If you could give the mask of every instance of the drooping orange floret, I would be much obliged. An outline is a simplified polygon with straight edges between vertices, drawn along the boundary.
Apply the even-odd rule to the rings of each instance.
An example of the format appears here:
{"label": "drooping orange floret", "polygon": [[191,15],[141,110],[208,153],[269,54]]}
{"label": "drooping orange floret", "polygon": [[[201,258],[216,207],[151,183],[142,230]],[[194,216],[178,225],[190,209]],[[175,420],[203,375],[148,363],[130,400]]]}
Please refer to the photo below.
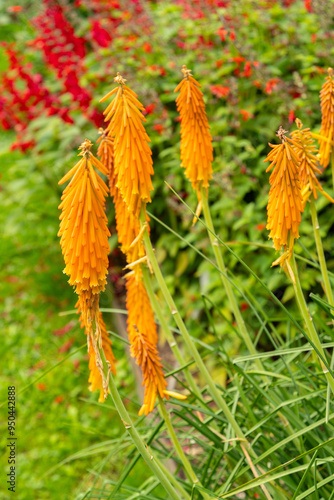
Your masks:
{"label": "drooping orange floret", "polygon": [[334,201],[323,189],[316,175],[322,173],[318,166],[317,149],[315,142],[312,136],[312,133],[309,128],[303,129],[303,123],[297,118],[295,121],[298,129],[290,133],[293,141],[292,144],[293,148],[297,155],[299,160],[299,175],[302,193],[303,195],[303,204],[304,206],[310,195],[313,194],[314,198],[317,199],[317,191],[321,192],[324,196],[332,202]]}
{"label": "drooping orange floret", "polygon": [[142,279],[140,267],[137,266],[135,272],[131,273],[127,278],[126,289],[127,287],[128,331],[131,348],[131,355],[135,358],[137,363],[141,368],[143,375],[143,384],[145,387],[144,403],[139,412],[139,415],[145,414],[146,415],[153,410],[157,395],[163,398],[169,399],[168,393],[165,392],[167,383],[164,377],[162,366],[157,347],[157,331],[153,313],[149,299],[145,288]]}
{"label": "drooping orange floret", "polygon": [[190,70],[183,66],[182,71],[184,75],[183,79],[176,88],[174,92],[181,92],[176,100],[177,108],[180,114],[181,120],[181,166],[185,169],[186,177],[191,181],[193,188],[197,190],[199,202],[201,198],[200,191],[201,186],[208,188],[210,179],[212,178],[212,168],[213,154],[212,139],[205,109],[203,94],[200,90],[200,84],[193,77]]}
{"label": "drooping orange floret", "polygon": [[328,140],[319,139],[320,149],[319,147],[320,163],[325,169],[328,166],[333,145],[332,142],[334,139],[334,77],[332,68],[328,68],[328,74],[320,92],[321,113],[322,115],[320,134],[322,136]]}
{"label": "drooping orange floret", "polygon": [[143,125],[145,118],[141,112],[144,108],[137,98],[137,94],[125,85],[125,81],[119,73],[114,79],[119,85],[105,96],[100,102],[104,101],[115,94],[113,101],[109,104],[104,112],[105,116],[105,121],[110,121],[107,127],[108,135],[114,139],[114,165],[117,178],[116,184],[129,210],[136,215],[139,215],[142,203],[146,203],[151,201],[150,193],[153,188],[151,177],[154,173],[152,165],[152,153],[148,144],[150,140]]}
{"label": "drooping orange floret", "polygon": [[116,178],[114,167],[114,143],[112,138],[107,135],[107,130],[99,129],[100,136],[96,143],[100,145],[98,146],[97,154],[101,161],[106,168],[108,172],[108,176],[109,190],[110,196],[113,197],[115,192],[115,188]]}
{"label": "drooping orange floret", "polygon": [[99,402],[105,402],[107,389],[103,374],[103,369],[100,356],[96,345],[101,344],[107,361],[113,374],[116,374],[115,359],[112,350],[112,343],[110,339],[103,319],[102,314],[99,310],[99,302],[97,294],[92,294],[91,291],[82,291],[76,304],[77,312],[80,316],[79,320],[81,324],[81,328],[85,328],[88,343],[89,365],[90,375],[88,380],[89,384],[89,390],[93,392],[100,390]]}
{"label": "drooping orange floret", "polygon": [[61,238],[61,246],[66,266],[63,272],[70,277],[69,283],[76,287],[77,294],[84,290],[90,290],[94,293],[98,293],[105,288],[108,265],[108,255],[110,250],[108,239],[110,235],[107,225],[107,218],[105,214],[105,199],[108,193],[108,188],[94,168],[107,175],[107,169],[90,151],[92,143],[86,139],[80,148],[82,159],[58,182],[62,184],[72,178],[62,195],[62,201],[59,207],[62,211],[60,218],[61,222],[58,234]]}
{"label": "drooping orange floret", "polygon": [[[284,135],[286,132],[281,126],[276,135],[281,139],[282,144],[276,145],[269,144],[272,149],[265,161],[271,162],[266,171],[267,172],[274,168],[269,180],[271,186],[267,208],[268,219],[266,228],[270,231],[269,238],[273,239],[275,249],[279,250],[283,247],[289,246],[289,257],[291,257],[293,247],[294,239],[299,237],[299,227],[303,210],[302,203],[302,196],[298,170],[299,168],[299,158],[291,146],[292,141]],[[278,259],[273,265],[280,263]]]}

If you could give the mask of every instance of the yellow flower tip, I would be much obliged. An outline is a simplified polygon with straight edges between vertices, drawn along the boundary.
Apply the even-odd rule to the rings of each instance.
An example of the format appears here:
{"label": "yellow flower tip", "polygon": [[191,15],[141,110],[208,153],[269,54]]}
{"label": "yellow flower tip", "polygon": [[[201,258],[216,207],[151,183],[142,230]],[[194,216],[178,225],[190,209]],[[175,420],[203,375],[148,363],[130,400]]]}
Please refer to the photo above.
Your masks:
{"label": "yellow flower tip", "polygon": [[299,118],[296,118],[295,121],[297,127],[300,131],[303,127],[303,124]]}
{"label": "yellow flower tip", "polygon": [[146,404],[143,404],[140,409],[138,413],[138,416],[142,416],[144,413],[147,417],[148,414],[147,404],[146,406]]}
{"label": "yellow flower tip", "polygon": [[183,65],[181,70],[182,74],[183,72],[184,78],[189,78],[187,77],[191,76],[191,74],[192,70],[188,69],[186,65]]}
{"label": "yellow flower tip", "polygon": [[333,68],[329,67],[328,68],[328,74],[330,77],[333,76]]}
{"label": "yellow flower tip", "polygon": [[179,400],[186,400],[187,398],[187,396],[173,391],[164,390],[163,393],[167,396],[172,397]]}
{"label": "yellow flower tip", "polygon": [[82,152],[79,153],[79,156],[84,156],[88,154],[88,155],[90,154],[90,150],[93,145],[93,144],[90,140],[86,139],[85,140],[80,146],[78,149]]}
{"label": "yellow flower tip", "polygon": [[127,80],[122,77],[119,72],[117,72],[117,76],[115,77],[114,78],[114,82],[118,83],[119,84],[125,84],[125,83]]}

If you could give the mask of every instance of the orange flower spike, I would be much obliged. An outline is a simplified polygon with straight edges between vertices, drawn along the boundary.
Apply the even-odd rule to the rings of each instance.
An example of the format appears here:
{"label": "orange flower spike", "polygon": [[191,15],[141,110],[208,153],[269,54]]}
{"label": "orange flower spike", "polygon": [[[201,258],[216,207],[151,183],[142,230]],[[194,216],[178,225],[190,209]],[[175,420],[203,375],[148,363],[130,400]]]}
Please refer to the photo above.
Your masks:
{"label": "orange flower spike", "polygon": [[297,118],[295,121],[298,129],[290,133],[293,141],[293,148],[297,155],[300,163],[299,174],[300,181],[303,194],[303,202],[304,206],[312,191],[315,200],[317,198],[317,191],[319,191],[334,204],[334,201],[323,189],[316,175],[322,173],[318,166],[318,157],[316,156],[318,152],[311,132],[309,128],[303,129],[303,123]]}
{"label": "orange flower spike", "polygon": [[142,279],[140,267],[137,267],[134,273],[127,276],[127,281],[126,286],[127,290],[128,328],[129,338],[131,346],[131,355],[135,358],[137,363],[141,368],[143,375],[143,384],[145,387],[144,403],[139,412],[139,415],[146,414],[153,411],[157,395],[163,398],[169,399],[169,393],[165,392],[167,384],[163,373],[161,361],[157,348],[157,331],[153,313],[149,299],[145,288]]}
{"label": "orange flower spike", "polygon": [[193,77],[190,70],[183,66],[182,71],[184,77],[174,91],[180,93],[176,100],[177,108],[180,114],[181,120],[181,165],[185,170],[186,176],[197,191],[199,201],[201,200],[200,191],[201,186],[208,188],[210,179],[212,178],[212,168],[213,154],[212,139],[204,105],[203,94],[200,90],[200,84]]}
{"label": "orange flower spike", "polygon": [[325,168],[328,166],[332,149],[332,142],[334,139],[334,82],[333,69],[328,67],[328,74],[320,92],[320,98],[322,119],[321,122],[320,135],[327,139],[327,141],[319,139],[320,149],[319,147],[320,161],[320,165]]}
{"label": "orange flower spike", "polygon": [[116,184],[127,206],[132,213],[138,216],[140,211],[142,202],[146,203],[151,201],[150,193],[153,189],[151,177],[154,173],[153,169],[152,154],[149,145],[150,140],[143,125],[146,120],[141,112],[144,108],[137,98],[137,95],[125,85],[126,80],[118,73],[114,80],[119,86],[104,97],[100,102],[102,102],[115,93],[115,96],[104,112],[106,121],[110,120],[107,127],[108,135],[114,139],[114,163],[115,173],[117,180]]}
{"label": "orange flower spike", "polygon": [[[271,162],[266,171],[267,172],[274,168],[269,180],[271,186],[267,208],[268,217],[267,228],[270,232],[269,237],[273,239],[275,249],[279,250],[283,247],[289,246],[289,257],[291,257],[294,239],[299,237],[299,227],[303,210],[302,203],[302,196],[298,170],[299,168],[299,159],[293,148],[289,145],[294,142],[285,136],[286,132],[281,126],[276,135],[281,139],[282,144],[276,145],[269,144],[272,150],[264,161],[270,161]],[[273,265],[280,263],[278,259]]]}
{"label": "orange flower spike", "polygon": [[97,142],[98,146],[97,154],[101,160],[102,164],[106,167],[108,172],[109,190],[110,195],[112,198],[115,194],[115,188],[116,178],[114,168],[114,142],[112,138],[107,135],[107,130],[99,129],[100,136]]}
{"label": "orange flower spike", "polygon": [[105,212],[105,199],[108,193],[108,188],[94,168],[98,170],[105,175],[109,174],[104,166],[90,151],[92,143],[86,139],[80,147],[82,159],[58,182],[61,184],[73,177],[63,193],[62,201],[59,207],[62,211],[60,218],[60,228],[58,234],[61,238],[60,242],[66,266],[63,272],[69,276],[69,284],[76,287],[76,292],[79,293],[83,290],[90,290],[94,293],[98,293],[105,288],[108,265],[108,255],[110,250],[108,239],[110,235],[107,225],[108,221]]}

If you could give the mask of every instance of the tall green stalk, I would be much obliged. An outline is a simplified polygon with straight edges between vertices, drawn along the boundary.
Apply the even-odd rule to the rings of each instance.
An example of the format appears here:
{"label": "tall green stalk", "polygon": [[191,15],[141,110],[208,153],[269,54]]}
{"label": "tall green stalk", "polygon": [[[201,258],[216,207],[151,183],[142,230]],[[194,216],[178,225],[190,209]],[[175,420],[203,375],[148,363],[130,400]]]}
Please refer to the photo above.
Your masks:
{"label": "tall green stalk", "polygon": [[[254,457],[255,455],[241,429],[235,419],[228,406],[222,397],[215,384],[200,355],[185,325],[165,282],[158,263],[147,231],[144,231],[143,236],[143,240],[147,255],[154,272],[156,278],[161,290],[173,316],[188,349],[195,361],[199,370],[207,384],[210,394],[217,405],[222,411],[239,439],[246,442],[245,443]],[[140,218],[142,228],[145,224],[146,226],[145,214],[143,210],[142,210]]]}
{"label": "tall green stalk", "polygon": [[[311,340],[321,355],[325,360],[327,359],[326,355],[323,349],[319,338],[313,323],[313,320],[309,313],[307,305],[304,296],[300,283],[298,272],[295,260],[294,254],[293,254],[290,262],[293,273],[295,278],[295,282],[292,281],[298,305],[301,313],[304,320]],[[320,358],[320,364],[324,372],[329,385],[330,385],[332,391],[334,394],[334,380],[333,378],[324,365]]]}
{"label": "tall green stalk", "polygon": [[[201,192],[203,206],[203,210],[206,226],[209,228],[208,233],[210,240],[217,264],[221,272],[220,276],[224,285],[228,299],[230,305],[237,324],[238,328],[249,351],[253,355],[258,354],[250,336],[241,313],[236,300],[231,284],[224,274],[226,274],[226,268],[221,250],[217,240],[214,235],[215,232],[211,216],[208,200],[207,190],[202,187]],[[255,359],[255,364],[260,371],[264,371],[264,367],[259,359]]]}
{"label": "tall green stalk", "polygon": [[[142,268],[144,284],[151,303],[153,309],[159,321],[159,323],[162,329],[170,347],[176,358],[180,366],[185,366],[186,362],[178,346],[168,325],[164,315],[162,311],[154,294],[152,287],[151,280],[149,276],[148,269],[143,266]],[[190,373],[186,366],[183,370],[184,375],[189,386],[200,402],[202,401],[202,395],[198,387],[194,378]]]}
{"label": "tall green stalk", "polygon": [[[152,471],[166,491],[170,498],[174,500],[180,500],[180,495],[174,488],[164,472],[156,461],[155,458],[148,449],[132,422],[130,417],[121,399],[114,381],[112,374],[110,372],[109,377],[109,389],[116,408],[123,423],[126,429],[130,435],[135,445],[145,462]],[[104,358],[103,349],[101,352]]]}
{"label": "tall green stalk", "polygon": [[[198,485],[202,486],[185,454],[184,453],[181,445],[177,437],[175,432],[164,402],[162,398],[159,395],[159,407],[160,413],[167,427],[169,434],[174,446],[176,452],[183,465],[185,471],[189,479],[193,485]],[[209,500],[211,497],[204,492],[200,491],[201,494],[204,500]]]}
{"label": "tall green stalk", "polygon": [[310,198],[310,205],[312,221],[315,239],[318,257],[319,262],[326,295],[328,301],[330,305],[334,306],[334,299],[327,268],[320,232],[320,228],[318,220],[316,208],[315,201],[313,193]]}

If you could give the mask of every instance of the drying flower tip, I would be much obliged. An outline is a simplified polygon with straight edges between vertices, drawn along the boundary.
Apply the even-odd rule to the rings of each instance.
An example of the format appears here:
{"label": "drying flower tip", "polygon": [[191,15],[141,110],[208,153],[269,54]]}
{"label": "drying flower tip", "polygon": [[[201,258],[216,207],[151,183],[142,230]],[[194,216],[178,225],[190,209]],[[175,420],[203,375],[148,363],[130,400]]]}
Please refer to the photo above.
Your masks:
{"label": "drying flower tip", "polygon": [[85,156],[85,155],[90,153],[90,150],[93,145],[93,144],[90,140],[86,139],[85,140],[78,148],[80,152],[78,155],[79,156]]}
{"label": "drying flower tip", "polygon": [[114,78],[114,82],[121,84],[125,84],[125,83],[127,80],[122,77],[119,72],[117,72],[117,76],[115,77]]}
{"label": "drying flower tip", "polygon": [[282,142],[286,140],[285,134],[287,134],[287,131],[281,126],[280,126],[276,133],[276,136],[279,137],[279,138]]}
{"label": "drying flower tip", "polygon": [[186,65],[183,65],[181,70],[182,74],[183,72],[184,78],[189,78],[187,77],[191,76],[191,74],[192,70],[188,69]]}
{"label": "drying flower tip", "polygon": [[172,397],[179,400],[186,400],[187,398],[187,396],[173,391],[169,391],[165,390],[164,393],[166,395],[170,397]]}

